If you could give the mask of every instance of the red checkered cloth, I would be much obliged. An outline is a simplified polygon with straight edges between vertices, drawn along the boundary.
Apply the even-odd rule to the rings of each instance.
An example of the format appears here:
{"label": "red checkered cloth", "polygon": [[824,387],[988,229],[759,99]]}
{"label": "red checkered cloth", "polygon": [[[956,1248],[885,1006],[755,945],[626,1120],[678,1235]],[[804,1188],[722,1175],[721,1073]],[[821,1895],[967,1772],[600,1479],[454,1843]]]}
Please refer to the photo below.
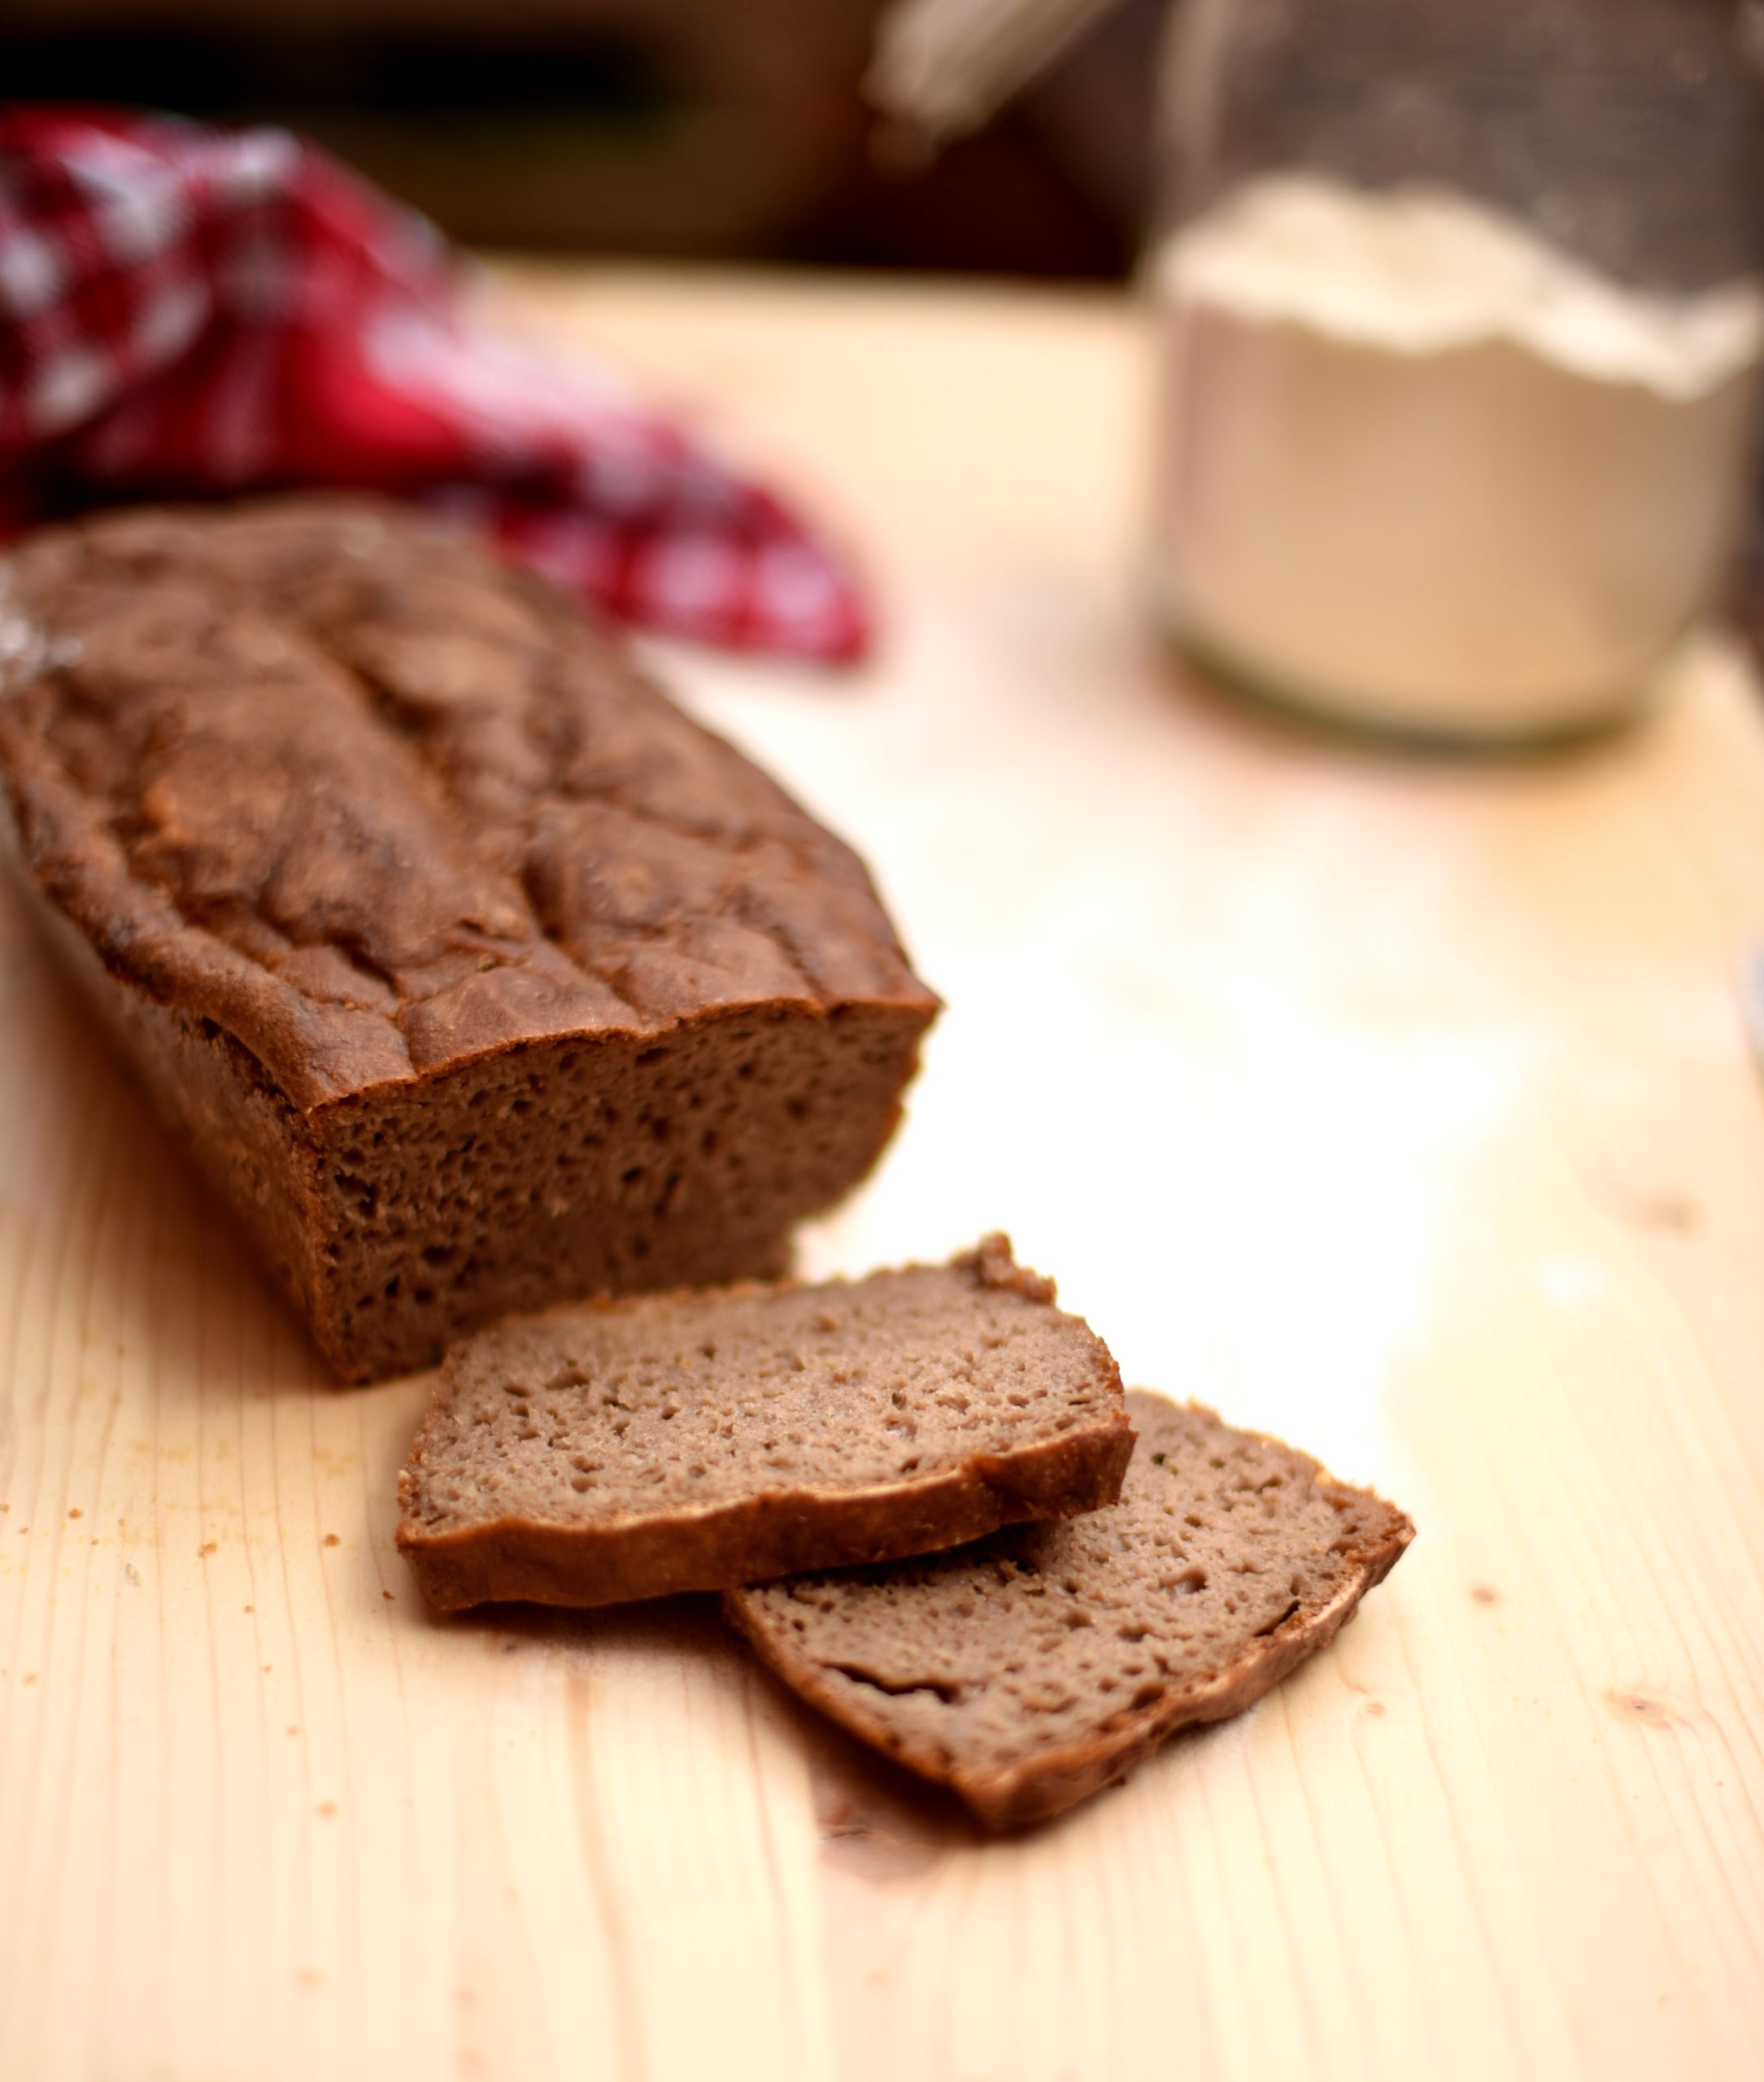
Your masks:
{"label": "red checkered cloth", "polygon": [[124,498],[222,494],[272,486],[354,486],[416,499],[464,514],[522,560],[629,621],[729,647],[846,661],[865,649],[867,619],[855,580],[829,546],[766,489],[729,468],[600,368],[547,357],[497,333],[477,315],[472,270],[433,229],[289,133],[264,128],[223,135],[174,120],[96,111],[16,108],[0,112],[0,530]]}

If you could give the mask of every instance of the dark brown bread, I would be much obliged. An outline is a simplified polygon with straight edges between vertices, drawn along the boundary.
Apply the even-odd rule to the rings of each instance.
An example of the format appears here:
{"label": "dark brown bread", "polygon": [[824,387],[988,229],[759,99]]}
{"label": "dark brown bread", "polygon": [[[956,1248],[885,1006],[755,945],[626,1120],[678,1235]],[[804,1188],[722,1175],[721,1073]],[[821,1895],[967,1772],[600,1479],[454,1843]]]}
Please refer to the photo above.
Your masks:
{"label": "dark brown bread", "polygon": [[1092,1509],[1116,1498],[1133,1444],[1117,1367],[1085,1324],[1054,1308],[1052,1284],[1013,1263],[1008,1239],[996,1235],[945,1267],[912,1267],[820,1287],[756,1287],[574,1305],[499,1325],[454,1348],[401,1480],[399,1543],[430,1602],[444,1609],[514,1598],[579,1607],[751,1582],[794,1570],[925,1553],[1019,1520]]}
{"label": "dark brown bread", "polygon": [[1227,1428],[1212,1412],[1136,1392],[1126,1398],[1139,1438],[1117,1505],[1065,1523],[1013,1527],[955,1553],[885,1568],[808,1576],[727,1594],[725,1610],[776,1674],[806,1700],[910,1770],[952,1788],[988,1827],[1009,1828],[1054,1815],[1129,1771],[1176,1729],[1240,1712],[1331,1637],[1413,1538],[1409,1520],[1370,1492],[1334,1483],[1310,1457],[1270,1440]]}
{"label": "dark brown bread", "polygon": [[35,535],[0,567],[0,788],[24,871],[52,932],[137,1061],[160,1109],[224,1193],[339,1373],[359,1379],[429,1362],[461,1329],[573,1294],[718,1282],[782,1271],[792,1225],[840,1198],[869,1169],[891,1133],[936,1000],[913,978],[860,862],[730,747],[692,723],[560,598],[429,522],[359,501],[306,498],[216,509],[118,512]]}

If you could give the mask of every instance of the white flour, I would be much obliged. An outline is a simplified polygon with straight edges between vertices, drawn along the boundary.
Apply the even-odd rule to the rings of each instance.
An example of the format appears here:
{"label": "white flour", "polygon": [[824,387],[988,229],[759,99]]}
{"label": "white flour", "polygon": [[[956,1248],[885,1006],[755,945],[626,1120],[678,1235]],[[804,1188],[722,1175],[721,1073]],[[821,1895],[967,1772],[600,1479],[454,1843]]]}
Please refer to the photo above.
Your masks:
{"label": "white flour", "polygon": [[1178,634],[1271,690],[1360,721],[1488,737],[1523,736],[1588,721],[1632,702],[1720,580],[1740,506],[1764,342],[1764,287],[1751,280],[1680,300],[1627,290],[1548,246],[1518,222],[1446,190],[1355,191],[1317,176],[1287,175],[1251,182],[1171,240],[1154,264],[1166,407],[1158,476],[1156,588]]}

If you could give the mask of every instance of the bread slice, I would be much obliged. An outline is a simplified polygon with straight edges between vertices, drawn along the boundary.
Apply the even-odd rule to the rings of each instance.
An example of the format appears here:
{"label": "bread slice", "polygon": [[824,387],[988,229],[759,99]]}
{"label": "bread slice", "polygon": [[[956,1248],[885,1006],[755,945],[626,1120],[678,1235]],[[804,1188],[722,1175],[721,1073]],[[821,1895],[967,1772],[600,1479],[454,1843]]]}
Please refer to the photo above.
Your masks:
{"label": "bread slice", "polygon": [[1333,1482],[1310,1457],[1270,1439],[1230,1429],[1209,1410],[1135,1392],[1126,1400],[1139,1438],[1118,1505],[1068,1523],[1013,1527],[956,1553],[885,1568],[808,1576],[727,1594],[725,1610],[773,1671],[804,1698],[910,1770],[952,1788],[988,1827],[1004,1829],[1052,1816],[1125,1774],[1178,1728],[1240,1712],[1332,1636],[1413,1537],[1408,1518],[1370,1492]]}
{"label": "bread slice", "polygon": [[1086,1324],[1055,1308],[1053,1284],[1013,1263],[1008,1239],[996,1235],[944,1267],[911,1267],[822,1287],[762,1286],[577,1305],[500,1324],[454,1348],[401,1479],[399,1542],[429,1601],[444,1610],[514,1598],[581,1607],[751,1582],[794,1570],[930,1552],[1019,1520],[1091,1510],[1117,1497],[1133,1444],[1117,1365]]}

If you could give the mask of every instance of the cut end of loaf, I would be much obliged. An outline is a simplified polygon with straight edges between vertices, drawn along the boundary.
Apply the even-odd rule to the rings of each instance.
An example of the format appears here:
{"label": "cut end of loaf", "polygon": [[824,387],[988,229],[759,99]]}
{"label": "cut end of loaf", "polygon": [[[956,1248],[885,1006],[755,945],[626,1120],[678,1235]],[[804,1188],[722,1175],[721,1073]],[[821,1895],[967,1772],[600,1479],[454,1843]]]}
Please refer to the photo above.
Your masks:
{"label": "cut end of loaf", "polygon": [[794,1227],[837,1202],[874,1163],[899,1120],[900,1093],[913,1073],[924,1021],[888,1008],[833,1013],[763,1008],[717,1013],[655,1036],[547,1040],[461,1068],[416,1097],[397,1089],[339,1111],[320,1129],[315,1191],[332,1244],[316,1270],[311,1310],[316,1338],[342,1372],[364,1379],[435,1361],[450,1342],[500,1318],[578,1296],[629,1294],[777,1278],[787,1272]]}

